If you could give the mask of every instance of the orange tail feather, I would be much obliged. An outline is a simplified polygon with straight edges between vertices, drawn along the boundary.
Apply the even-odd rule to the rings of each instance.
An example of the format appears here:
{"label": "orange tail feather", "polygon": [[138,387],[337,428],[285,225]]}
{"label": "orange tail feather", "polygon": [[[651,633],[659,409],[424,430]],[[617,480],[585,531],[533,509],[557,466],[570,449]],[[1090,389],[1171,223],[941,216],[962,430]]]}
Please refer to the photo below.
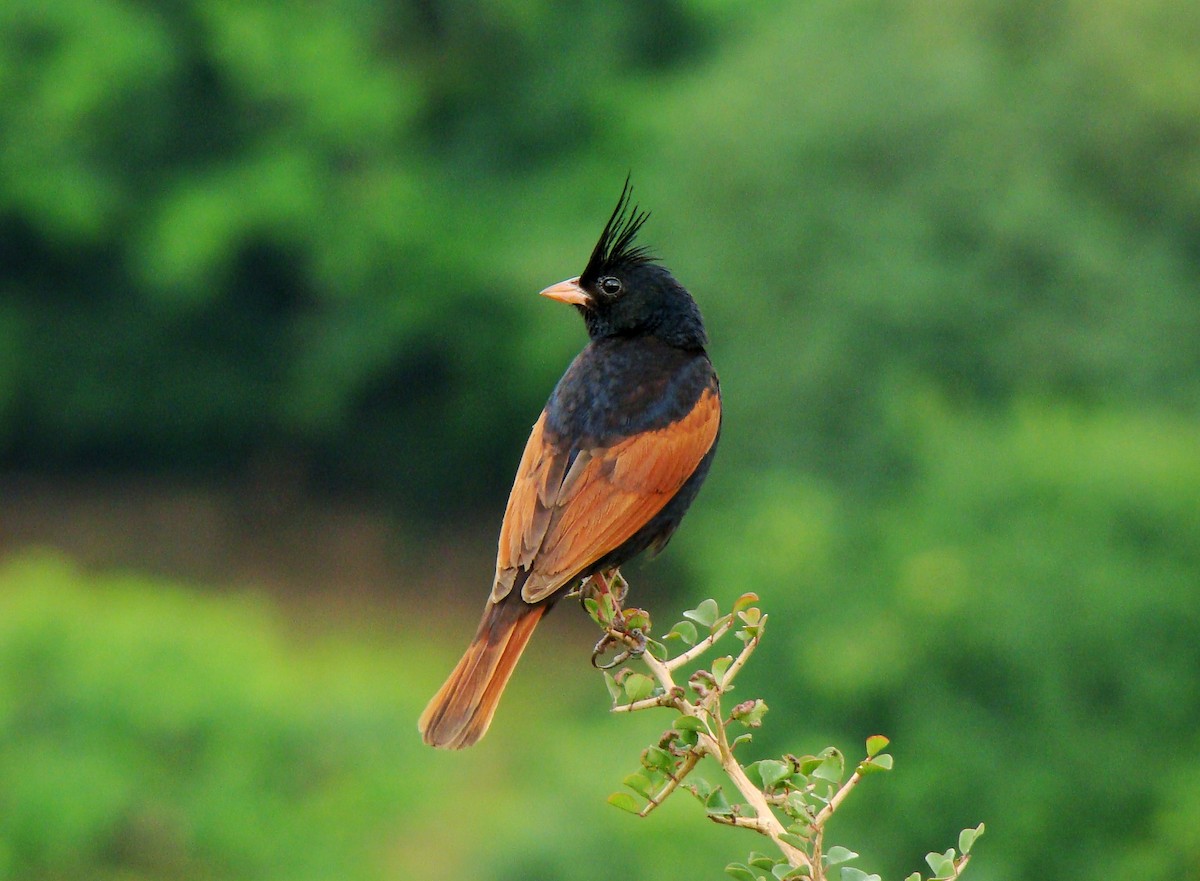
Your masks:
{"label": "orange tail feather", "polygon": [[460,749],[476,743],[487,731],[503,691],[538,622],[547,609],[546,605],[530,606],[516,596],[488,606],[474,639],[455,668],[424,710],[418,723],[424,742],[437,748]]}

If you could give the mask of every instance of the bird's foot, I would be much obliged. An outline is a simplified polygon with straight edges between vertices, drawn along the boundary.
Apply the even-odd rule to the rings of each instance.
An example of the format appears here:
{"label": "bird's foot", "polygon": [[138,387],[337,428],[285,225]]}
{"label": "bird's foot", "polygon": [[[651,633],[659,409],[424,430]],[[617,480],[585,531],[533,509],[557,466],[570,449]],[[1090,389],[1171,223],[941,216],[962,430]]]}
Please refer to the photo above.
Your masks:
{"label": "bird's foot", "polygon": [[[640,608],[618,610],[611,623],[605,626],[605,633],[595,646],[592,657],[592,665],[602,669],[608,669],[629,660],[641,657],[647,650],[650,621],[648,613]],[[616,653],[612,658],[604,662],[600,660],[606,653],[615,649]]]}
{"label": "bird's foot", "polygon": [[[594,574],[582,583],[578,591],[581,601],[591,616],[606,631],[593,650],[591,661],[596,668],[608,669],[640,656],[646,651],[650,621],[648,613],[640,609],[623,609],[622,603],[628,592],[628,583],[616,568]],[[605,655],[616,648],[616,654],[607,660],[602,660]]]}
{"label": "bird's foot", "polygon": [[[595,645],[591,658],[592,665],[599,669],[606,670],[617,666],[629,660],[639,658],[647,649],[647,637],[643,631],[628,628],[622,623],[609,629]],[[614,648],[619,649],[609,660],[602,660],[605,655]]]}

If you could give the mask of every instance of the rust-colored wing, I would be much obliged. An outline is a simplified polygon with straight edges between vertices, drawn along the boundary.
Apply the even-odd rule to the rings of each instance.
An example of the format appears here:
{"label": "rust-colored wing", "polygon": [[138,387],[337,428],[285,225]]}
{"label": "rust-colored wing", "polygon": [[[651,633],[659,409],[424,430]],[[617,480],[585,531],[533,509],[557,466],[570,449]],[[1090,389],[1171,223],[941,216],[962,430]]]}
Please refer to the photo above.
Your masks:
{"label": "rust-colored wing", "polygon": [[512,591],[520,569],[531,572],[521,588],[522,599],[531,604],[547,598],[583,570],[627,541],[665,506],[691,476],[716,439],[720,422],[720,400],[715,390],[706,390],[687,416],[659,430],[638,434],[611,446],[580,451],[567,471],[568,451],[555,449],[545,436],[545,413],[534,427],[524,453],[506,511],[499,542],[496,578],[491,597],[496,602]]}
{"label": "rust-colored wing", "polygon": [[491,600],[497,601],[511,591],[518,569],[529,569],[546,533],[565,472],[569,454],[568,450],[558,448],[549,443],[545,435],[546,414],[543,410],[528,439],[508,501],[498,542],[497,571]]}

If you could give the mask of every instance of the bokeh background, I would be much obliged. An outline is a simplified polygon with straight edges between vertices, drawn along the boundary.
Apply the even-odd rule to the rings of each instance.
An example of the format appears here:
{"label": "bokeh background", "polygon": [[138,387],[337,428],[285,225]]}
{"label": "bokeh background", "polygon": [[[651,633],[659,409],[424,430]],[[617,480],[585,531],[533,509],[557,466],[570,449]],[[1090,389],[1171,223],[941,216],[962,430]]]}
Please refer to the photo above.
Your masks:
{"label": "bokeh background", "polygon": [[864,784],[829,833],[895,879],[971,824],[987,821],[972,879],[1200,878],[1200,6],[1191,0],[811,0],[807,2],[354,0],[0,1],[0,879],[555,879],[713,877],[758,842],[709,823],[685,795],[642,822],[604,804],[666,719],[609,717],[605,689],[586,663],[594,633],[569,603],[543,625],[487,740],[467,754],[439,755],[419,745],[415,717],[468,638],[489,583],[498,520],[526,431],[584,334],[578,318],[535,292],[580,270],[628,171],[651,218],[644,234],[705,309],[727,402],[722,447],[706,489],[666,555],[629,573],[637,597],[666,625],[699,599],[757,591],[774,624],[743,686],[773,707],[755,750],[811,752],[833,743],[854,754],[869,733],[891,735],[898,770]]}

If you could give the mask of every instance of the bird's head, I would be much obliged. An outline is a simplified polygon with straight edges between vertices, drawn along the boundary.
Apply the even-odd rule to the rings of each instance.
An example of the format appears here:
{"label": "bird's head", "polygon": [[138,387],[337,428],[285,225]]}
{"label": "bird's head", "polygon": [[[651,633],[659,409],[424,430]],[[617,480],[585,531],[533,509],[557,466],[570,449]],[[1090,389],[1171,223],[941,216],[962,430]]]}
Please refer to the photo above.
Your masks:
{"label": "bird's head", "polygon": [[541,295],[576,306],[583,316],[591,338],[653,336],[680,348],[704,348],[707,340],[699,309],[688,291],[645,248],[635,244],[636,235],[648,217],[648,213],[639,211],[636,205],[630,206],[631,188],[627,179],[620,198],[601,235],[583,272],[578,276],[542,290]]}

